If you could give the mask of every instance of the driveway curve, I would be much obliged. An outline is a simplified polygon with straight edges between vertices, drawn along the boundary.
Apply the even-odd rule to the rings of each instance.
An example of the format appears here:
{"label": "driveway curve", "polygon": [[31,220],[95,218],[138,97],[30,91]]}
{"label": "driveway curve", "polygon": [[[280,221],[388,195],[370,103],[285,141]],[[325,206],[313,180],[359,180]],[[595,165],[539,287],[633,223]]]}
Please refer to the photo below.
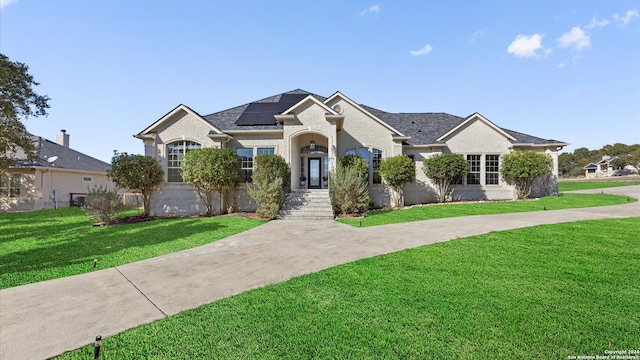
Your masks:
{"label": "driveway curve", "polygon": [[[621,205],[562,210],[475,216],[429,220],[364,228],[356,228],[332,221],[316,221],[276,220],[236,235],[196,248],[100,271],[1,290],[0,295],[0,359],[46,359],[91,343],[97,334],[106,337],[227,297],[257,288],[360,259],[434,243],[496,231],[563,222],[640,216],[640,202]],[[584,193],[607,193],[640,198],[640,185],[614,188],[578,191]]]}

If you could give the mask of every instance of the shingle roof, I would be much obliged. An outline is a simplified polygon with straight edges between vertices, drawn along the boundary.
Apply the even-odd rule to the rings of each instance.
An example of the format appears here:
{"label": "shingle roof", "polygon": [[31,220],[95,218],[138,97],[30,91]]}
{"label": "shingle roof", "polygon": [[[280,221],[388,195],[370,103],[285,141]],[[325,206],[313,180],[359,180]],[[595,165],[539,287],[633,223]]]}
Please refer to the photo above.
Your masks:
{"label": "shingle roof", "polygon": [[[222,131],[245,130],[261,130],[282,129],[282,125],[278,123],[277,124],[274,118],[274,125],[264,125],[242,126],[237,125],[236,123],[241,114],[243,113],[250,103],[242,105],[218,112],[203,116],[204,119]],[[298,89],[276,95],[252,102],[253,103],[274,103],[279,101],[283,94],[295,94],[312,95],[322,102],[327,98],[299,89]]]}
{"label": "shingle roof", "polygon": [[[33,162],[28,161],[24,152],[17,152],[15,167],[45,167],[94,172],[106,172],[111,168],[109,164],[77,151],[41,137],[32,135],[33,140],[36,145],[38,156],[37,160]],[[57,155],[56,161],[50,162],[46,161]]]}
{"label": "shingle roof", "polygon": [[[437,139],[466,120],[466,118],[444,113],[390,113],[369,106],[358,104],[363,108],[392,127],[412,138],[404,143],[412,145],[445,144]],[[237,126],[236,121],[250,104],[245,104],[233,108],[203,116],[204,119],[222,131],[245,130],[259,130],[282,129],[282,125],[274,121],[274,125]],[[518,143],[544,144],[561,143],[558,141],[545,139],[506,129],[501,129],[516,139]],[[311,95],[323,102],[327,98],[301,89],[291,91],[265,98],[253,103],[278,102],[283,94],[304,94]]]}

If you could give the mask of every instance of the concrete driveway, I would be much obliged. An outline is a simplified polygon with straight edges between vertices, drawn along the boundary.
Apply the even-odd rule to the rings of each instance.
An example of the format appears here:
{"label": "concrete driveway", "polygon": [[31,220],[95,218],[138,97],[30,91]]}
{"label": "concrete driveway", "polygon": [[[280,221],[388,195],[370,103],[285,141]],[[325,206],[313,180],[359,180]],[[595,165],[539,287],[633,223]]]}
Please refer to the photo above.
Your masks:
{"label": "concrete driveway", "polygon": [[[630,204],[592,208],[476,216],[422,221],[365,228],[356,228],[332,221],[295,221],[277,220],[230,237],[196,248],[96,272],[6,289],[0,291],[0,359],[45,359],[91,343],[96,335],[108,336],[249,290],[360,259],[439,242],[496,231],[546,224],[584,220],[631,217],[640,216],[640,202]],[[640,186],[602,189],[603,192],[640,198]],[[601,190],[581,191],[599,193]]]}

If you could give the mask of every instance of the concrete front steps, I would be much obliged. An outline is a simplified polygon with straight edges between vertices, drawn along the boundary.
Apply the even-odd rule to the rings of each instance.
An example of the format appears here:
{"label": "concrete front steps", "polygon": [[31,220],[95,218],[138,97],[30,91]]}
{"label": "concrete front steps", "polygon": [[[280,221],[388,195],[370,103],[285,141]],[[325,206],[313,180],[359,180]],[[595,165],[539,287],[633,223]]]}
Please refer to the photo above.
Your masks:
{"label": "concrete front steps", "polygon": [[333,208],[330,201],[328,189],[319,189],[317,190],[293,190],[288,194],[284,205],[277,219],[292,220],[334,220],[334,215]]}

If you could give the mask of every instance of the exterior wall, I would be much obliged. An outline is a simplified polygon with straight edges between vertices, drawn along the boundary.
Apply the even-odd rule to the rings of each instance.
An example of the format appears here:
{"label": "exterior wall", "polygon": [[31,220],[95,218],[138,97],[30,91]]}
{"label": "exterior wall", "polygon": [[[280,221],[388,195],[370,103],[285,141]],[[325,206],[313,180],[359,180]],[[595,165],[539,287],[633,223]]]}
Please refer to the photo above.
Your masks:
{"label": "exterior wall", "polygon": [[284,150],[282,155],[290,166],[291,170],[291,186],[293,190],[301,188],[300,181],[300,149],[305,146],[308,146],[311,140],[315,141],[316,145],[325,146],[328,148],[329,164],[329,168],[335,168],[336,148],[337,139],[336,134],[336,125],[326,120],[326,109],[314,103],[310,102],[306,106],[302,107],[296,111],[294,121],[285,123],[283,135],[283,139]]}
{"label": "exterior wall", "polygon": [[[11,173],[22,173],[20,198],[4,198],[0,199],[0,210],[5,211],[13,211],[34,210],[67,207],[71,206],[71,194],[85,194],[92,188],[96,186],[100,186],[112,188],[113,184],[108,179],[106,173],[85,172],[72,170],[45,168],[30,169],[12,170]],[[91,181],[84,181],[84,177],[90,177]],[[53,198],[57,190],[58,198]]]}
{"label": "exterior wall", "polygon": [[157,130],[155,140],[145,140],[145,155],[155,157],[160,163],[165,173],[165,181],[160,185],[158,191],[152,196],[150,214],[154,216],[165,215],[203,214],[205,212],[200,199],[194,189],[187,183],[171,183],[167,182],[168,171],[167,144],[181,140],[198,142],[202,148],[211,147],[221,147],[220,143],[212,140],[208,137],[211,127],[186,111],[180,111],[168,121],[161,125]]}
{"label": "exterior wall", "polygon": [[481,155],[480,185],[455,185],[452,197],[456,200],[507,200],[515,198],[515,188],[507,183],[501,178],[498,185],[485,185],[485,155],[500,155],[510,153],[511,141],[481,120],[471,121],[466,127],[461,129],[446,140],[447,148],[444,152],[450,152],[465,155]]}

